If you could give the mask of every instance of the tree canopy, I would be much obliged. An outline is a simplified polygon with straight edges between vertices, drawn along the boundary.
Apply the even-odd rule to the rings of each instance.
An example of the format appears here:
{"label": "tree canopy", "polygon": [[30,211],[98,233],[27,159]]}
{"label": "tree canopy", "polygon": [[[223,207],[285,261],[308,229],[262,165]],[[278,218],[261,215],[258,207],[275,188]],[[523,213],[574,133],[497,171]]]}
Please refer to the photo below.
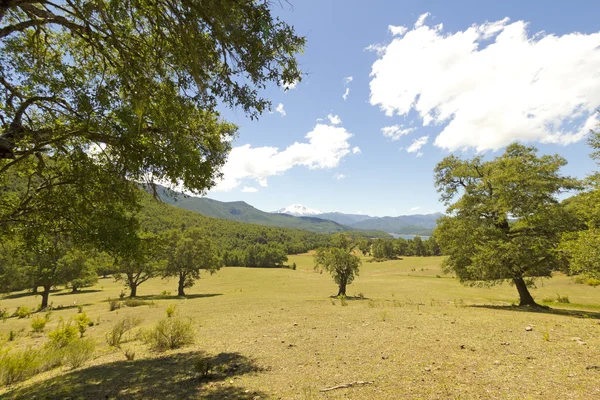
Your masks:
{"label": "tree canopy", "polygon": [[527,287],[538,277],[548,277],[563,264],[555,251],[561,233],[570,229],[568,215],[557,199],[559,193],[579,188],[579,182],[575,179],[561,175],[560,170],[567,162],[558,155],[537,156],[537,148],[516,144],[507,147],[504,154],[486,162],[481,156],[470,160],[462,160],[454,156],[447,157],[436,166],[435,172],[436,186],[442,200],[448,207],[447,216],[440,219],[435,235],[443,254],[447,256],[443,264],[444,270],[455,273],[462,283],[492,285],[508,280],[515,284],[519,293],[521,305],[536,305]]}
{"label": "tree canopy", "polygon": [[353,250],[356,246],[346,235],[340,234],[336,234],[332,240],[333,247],[317,249],[314,259],[314,270],[326,270],[333,278],[339,289],[337,296],[346,296],[347,285],[351,284],[356,276],[358,276],[361,260],[359,256],[353,254]]}

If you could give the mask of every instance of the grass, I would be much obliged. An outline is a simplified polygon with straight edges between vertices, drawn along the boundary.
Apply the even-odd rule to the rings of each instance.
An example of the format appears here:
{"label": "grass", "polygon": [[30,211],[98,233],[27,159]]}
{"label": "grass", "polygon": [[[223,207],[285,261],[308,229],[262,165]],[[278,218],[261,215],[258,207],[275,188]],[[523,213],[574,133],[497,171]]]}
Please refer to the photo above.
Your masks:
{"label": "grass", "polygon": [[[489,289],[465,287],[439,270],[440,258],[407,258],[379,263],[364,263],[356,280],[348,288],[347,306],[341,307],[341,300],[332,298],[338,291],[330,276],[313,272],[311,255],[290,256],[298,270],[226,268],[212,276],[206,275],[191,288],[186,299],[159,294],[167,289],[175,292],[177,281],[150,280],[139,287],[140,298],[154,301],[157,307],[125,307],[110,312],[106,298],[118,298],[122,286],[104,278],[86,293],[49,297],[57,306],[83,302],[89,319],[103,321],[86,329],[85,337],[96,341],[95,357],[76,371],[66,368],[45,372],[0,393],[2,398],[140,399],[144,398],[259,399],[338,399],[457,398],[498,399],[594,398],[600,396],[600,370],[592,367],[600,364],[600,288],[575,284],[570,278],[561,275],[539,283],[533,294],[538,299],[553,299],[552,309],[535,312],[510,305],[517,302],[516,288],[506,285]],[[135,349],[134,360],[126,360],[123,351],[108,345],[105,339],[116,323],[128,317],[142,319],[139,329],[149,330],[166,317],[166,309],[175,304],[179,318],[190,318],[195,332],[194,344],[159,354],[135,335],[131,335],[124,350]],[[6,345],[14,350],[43,345],[48,336],[30,335],[31,319],[10,318],[0,325],[0,337],[7,338],[10,331],[25,331]],[[26,294],[2,300],[1,306],[13,310],[22,305],[35,309],[40,298]],[[76,318],[77,308],[56,309],[45,331],[55,331],[61,316],[64,322]],[[320,393],[319,389],[356,381],[374,381],[374,384]],[[570,303],[556,303],[557,293],[569,299]],[[572,337],[579,337],[586,345],[573,341]]]}

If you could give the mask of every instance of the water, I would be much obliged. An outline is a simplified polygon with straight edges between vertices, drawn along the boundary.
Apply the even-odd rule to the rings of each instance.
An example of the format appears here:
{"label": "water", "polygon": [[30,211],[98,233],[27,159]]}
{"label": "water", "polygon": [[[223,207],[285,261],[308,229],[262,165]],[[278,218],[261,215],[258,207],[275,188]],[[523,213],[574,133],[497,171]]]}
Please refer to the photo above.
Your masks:
{"label": "water", "polygon": [[402,238],[407,240],[411,240],[415,238],[416,236],[420,236],[422,238],[420,239],[426,240],[430,238],[430,236],[420,235],[399,234],[394,233],[387,233],[390,235],[394,238],[396,239],[398,238]]}

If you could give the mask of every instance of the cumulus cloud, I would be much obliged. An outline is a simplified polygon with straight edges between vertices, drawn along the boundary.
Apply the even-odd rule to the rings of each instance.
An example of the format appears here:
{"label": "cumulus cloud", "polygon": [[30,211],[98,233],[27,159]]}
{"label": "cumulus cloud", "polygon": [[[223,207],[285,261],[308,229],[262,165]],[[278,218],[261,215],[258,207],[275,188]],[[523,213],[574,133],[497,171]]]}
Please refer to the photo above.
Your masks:
{"label": "cumulus cloud", "polygon": [[258,189],[254,187],[244,186],[244,188],[240,191],[247,193],[253,193],[258,192]]}
{"label": "cumulus cloud", "polygon": [[286,116],[286,111],[284,109],[284,105],[281,103],[279,103],[276,108],[275,111],[279,113],[283,116]]}
{"label": "cumulus cloud", "polygon": [[345,77],[344,80],[344,84],[346,85],[353,81],[353,77],[351,76],[347,76],[349,77]]}
{"label": "cumulus cloud", "polygon": [[312,169],[325,169],[337,167],[342,159],[352,151],[348,141],[353,135],[342,127],[323,124],[318,124],[304,137],[308,140],[302,143],[296,142],[281,151],[275,147],[266,146],[262,147],[253,147],[249,144],[233,148],[226,163],[222,169],[223,177],[212,190],[217,191],[229,191],[239,186],[246,179],[255,180],[262,188],[268,185],[267,179],[272,176],[279,175],[296,166],[302,166]]}
{"label": "cumulus cloud", "polygon": [[389,25],[388,28],[389,30],[394,36],[399,35],[399,36],[404,35],[407,31],[409,29],[403,26],[397,26]]}
{"label": "cumulus cloud", "polygon": [[337,180],[341,180],[347,177],[346,176],[346,175],[339,173],[335,173],[337,174],[334,174],[333,178]]}
{"label": "cumulus cloud", "polygon": [[435,146],[452,151],[460,149],[474,148],[478,151],[496,150],[514,141],[568,144],[581,140],[600,119],[595,113],[600,104],[600,32],[592,34],[571,33],[560,36],[545,33],[529,34],[526,21],[509,22],[508,18],[499,21],[482,23],[457,32],[443,32],[443,24],[429,26],[425,24],[429,14],[422,14],[412,29],[389,26],[394,38],[386,46],[375,45],[370,48],[378,51],[378,59],[372,65],[370,88],[370,104],[377,106],[389,116],[406,115],[412,110],[420,116],[423,125],[439,126],[440,132],[434,142]]}
{"label": "cumulus cloud", "polygon": [[350,92],[350,89],[348,88],[346,88],[345,92],[342,97],[343,97],[343,99],[345,102]]}
{"label": "cumulus cloud", "polygon": [[356,146],[352,148],[352,154],[357,154],[355,155],[361,154],[361,149],[357,146]]}
{"label": "cumulus cloud", "polygon": [[381,130],[384,136],[391,139],[393,141],[399,140],[402,136],[406,135],[414,131],[414,128],[405,128],[401,125],[392,125],[394,126],[390,126],[382,128]]}
{"label": "cumulus cloud", "polygon": [[[429,136],[423,136],[421,137],[413,140],[412,144],[406,149],[407,152],[412,153],[419,152],[419,151],[428,141]],[[419,155],[422,156],[422,153]]]}
{"label": "cumulus cloud", "polygon": [[329,119],[330,123],[334,125],[338,125],[342,122],[339,116],[337,115],[328,114],[327,118]]}

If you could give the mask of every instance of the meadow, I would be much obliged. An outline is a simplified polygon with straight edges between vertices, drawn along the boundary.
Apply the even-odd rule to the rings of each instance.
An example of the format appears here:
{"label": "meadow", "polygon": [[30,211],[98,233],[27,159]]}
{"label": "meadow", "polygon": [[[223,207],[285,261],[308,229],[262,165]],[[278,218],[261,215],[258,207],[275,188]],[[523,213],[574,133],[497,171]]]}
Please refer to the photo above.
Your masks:
{"label": "meadow", "polygon": [[[537,300],[552,308],[538,313],[510,305],[518,300],[515,288],[507,285],[487,289],[466,287],[440,271],[441,257],[409,258],[370,264],[364,257],[360,274],[349,288],[346,301],[332,297],[338,290],[330,276],[313,271],[312,255],[289,256],[289,264],[296,263],[297,269],[224,268],[214,275],[206,275],[182,298],[176,298],[176,281],[153,279],[139,286],[138,296],[149,304],[110,311],[107,298],[118,298],[123,286],[109,277],[75,295],[66,290],[53,292],[49,300],[55,308],[44,334],[31,334],[31,318],[12,317],[0,324],[0,335],[5,343],[10,331],[18,332],[14,341],[3,344],[13,349],[41,346],[61,317],[66,320],[77,316],[79,304],[95,323],[84,335],[98,342],[93,360],[77,370],[64,367],[46,372],[1,391],[0,398],[139,399],[228,399],[550,399],[600,399],[600,289],[574,283],[571,278],[560,275],[540,282],[533,293]],[[139,329],[147,328],[164,318],[168,307],[174,305],[179,316],[191,318],[195,331],[195,344],[175,350],[156,353],[134,337],[123,346],[135,352],[135,360],[127,361],[123,353],[108,346],[104,338],[116,322],[130,315],[143,319]],[[24,291],[3,297],[0,306],[12,312],[19,306],[37,307],[40,298]],[[208,376],[200,376],[194,366],[202,359],[212,368]],[[358,381],[368,383],[321,392],[326,388]],[[558,296],[568,299],[569,303],[555,303]]]}

